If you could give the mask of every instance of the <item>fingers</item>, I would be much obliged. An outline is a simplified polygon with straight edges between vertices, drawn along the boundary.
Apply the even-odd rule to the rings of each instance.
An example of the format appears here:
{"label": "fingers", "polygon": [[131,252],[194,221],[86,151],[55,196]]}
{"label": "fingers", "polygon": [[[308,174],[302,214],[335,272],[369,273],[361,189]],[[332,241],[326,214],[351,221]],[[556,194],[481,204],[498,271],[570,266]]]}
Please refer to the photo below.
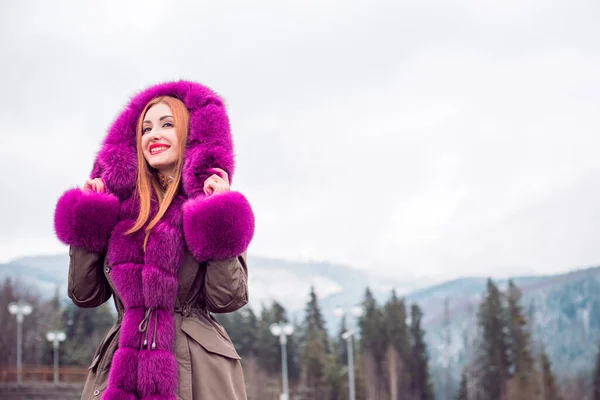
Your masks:
{"label": "fingers", "polygon": [[228,173],[224,170],[220,168],[211,168],[207,171],[212,174],[205,180],[203,189],[206,196],[210,196],[214,194],[224,193],[230,190],[229,178]]}
{"label": "fingers", "polygon": [[216,185],[212,183],[207,181],[208,182],[205,182],[203,189],[206,196],[210,196],[214,193],[215,187]]}
{"label": "fingers", "polygon": [[103,182],[100,178],[95,178],[97,179],[97,183],[99,188],[98,192],[103,193],[107,192],[106,191],[105,186]]}
{"label": "fingers", "polygon": [[209,171],[207,172],[214,174],[218,176],[226,182],[229,183],[229,179],[228,174],[225,170],[218,168],[211,168],[207,170]]}
{"label": "fingers", "polygon": [[101,178],[97,178],[90,180],[86,181],[82,189],[85,190],[91,190],[100,193],[106,193],[106,189],[104,184]]}
{"label": "fingers", "polygon": [[223,179],[219,176],[213,175],[205,180],[203,189],[206,196],[210,196],[214,194],[224,193],[230,190],[229,184]]}

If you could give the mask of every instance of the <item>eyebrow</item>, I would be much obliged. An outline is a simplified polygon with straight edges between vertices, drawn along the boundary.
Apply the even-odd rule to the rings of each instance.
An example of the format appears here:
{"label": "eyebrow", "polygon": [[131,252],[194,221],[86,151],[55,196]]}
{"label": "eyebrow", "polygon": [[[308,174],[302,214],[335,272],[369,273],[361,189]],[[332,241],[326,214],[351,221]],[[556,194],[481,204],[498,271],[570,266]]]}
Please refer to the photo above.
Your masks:
{"label": "eyebrow", "polygon": [[[159,121],[162,121],[167,118],[172,118],[172,116],[170,115],[167,115],[160,117]],[[144,123],[151,123],[153,122],[149,120],[145,120],[145,121],[142,122]]]}

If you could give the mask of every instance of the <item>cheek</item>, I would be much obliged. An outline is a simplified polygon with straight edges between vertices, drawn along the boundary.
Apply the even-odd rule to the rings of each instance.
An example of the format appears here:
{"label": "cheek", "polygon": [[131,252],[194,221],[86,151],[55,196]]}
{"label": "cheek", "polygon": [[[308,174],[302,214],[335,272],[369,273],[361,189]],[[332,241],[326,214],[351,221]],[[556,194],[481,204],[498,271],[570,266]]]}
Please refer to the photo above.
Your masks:
{"label": "cheek", "polygon": [[179,142],[176,135],[175,130],[172,130],[169,134],[169,135],[168,139],[171,145],[171,149],[170,149],[175,156],[177,156],[179,152]]}
{"label": "cheek", "polygon": [[149,156],[150,156],[149,152],[147,149],[148,144],[148,140],[144,139],[144,137],[142,137],[141,143],[140,143],[144,157],[147,161],[149,160]]}

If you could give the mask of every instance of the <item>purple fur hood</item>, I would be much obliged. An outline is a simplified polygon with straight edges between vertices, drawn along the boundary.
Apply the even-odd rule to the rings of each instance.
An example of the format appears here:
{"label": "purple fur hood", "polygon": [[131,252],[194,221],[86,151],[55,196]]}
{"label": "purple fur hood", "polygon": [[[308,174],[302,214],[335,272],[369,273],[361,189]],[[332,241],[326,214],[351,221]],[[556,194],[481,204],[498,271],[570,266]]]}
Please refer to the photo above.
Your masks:
{"label": "purple fur hood", "polygon": [[[199,263],[236,257],[246,251],[254,234],[254,217],[250,204],[242,194],[234,191],[206,197],[203,190],[204,181],[211,175],[210,168],[223,168],[232,178],[234,171],[234,155],[229,123],[223,102],[217,94],[205,86],[190,81],[176,81],[153,86],[135,95],[110,128],[95,161],[90,179],[101,177],[107,189],[104,194],[78,189],[70,189],[59,199],[54,216],[55,231],[59,239],[66,244],[100,254],[105,254],[112,268],[111,277],[118,296],[122,299],[125,311],[122,330],[110,373],[108,388],[102,399],[175,399],[177,387],[177,361],[174,355],[174,310],[178,287],[178,273],[187,249]],[[154,98],[163,95],[178,97],[190,111],[190,128],[185,155],[180,193],[150,235],[146,252],[142,250],[143,230],[130,235],[124,234],[134,223],[139,212],[139,201],[136,195],[137,168],[135,131],[138,118],[147,103]],[[155,332],[151,347],[137,327],[145,324],[148,332]],[[156,213],[159,204],[153,198],[152,213]]]}
{"label": "purple fur hood", "polygon": [[[135,129],[137,120],[146,104],[155,97],[167,95],[176,97],[183,101],[190,112],[190,129],[183,172],[183,196],[187,201],[184,206],[188,213],[184,226],[189,248],[199,261],[225,258],[240,254],[248,247],[254,231],[254,218],[249,204],[240,193],[232,192],[222,195],[206,198],[203,191],[204,180],[212,174],[207,171],[215,167],[225,169],[231,179],[234,173],[234,155],[229,123],[223,102],[217,94],[205,86],[190,81],[179,81],[153,86],[135,96],[112,125],[97,156],[90,178],[101,177],[110,194],[84,193],[77,188],[67,192],[59,201],[57,209],[65,213],[55,213],[55,230],[59,239],[65,243],[100,252],[106,249],[109,237],[119,217],[119,208],[121,204],[131,198],[135,191],[137,174]],[[76,218],[81,215],[87,218]]]}

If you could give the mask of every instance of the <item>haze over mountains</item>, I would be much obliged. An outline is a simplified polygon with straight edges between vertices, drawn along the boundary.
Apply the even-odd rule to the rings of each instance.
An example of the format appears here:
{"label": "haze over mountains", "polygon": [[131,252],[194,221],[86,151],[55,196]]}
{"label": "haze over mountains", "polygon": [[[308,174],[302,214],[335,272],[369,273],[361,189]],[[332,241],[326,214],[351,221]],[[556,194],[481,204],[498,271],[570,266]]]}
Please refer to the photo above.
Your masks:
{"label": "haze over mountains", "polygon": [[[433,376],[442,374],[442,366],[449,362],[457,367],[462,366],[465,356],[465,340],[475,334],[478,303],[485,290],[487,277],[463,278],[424,288],[422,282],[406,282],[380,277],[367,271],[326,262],[295,262],[250,256],[249,261],[249,278],[251,306],[258,311],[262,305],[276,300],[284,306],[292,318],[301,319],[311,285],[315,286],[330,334],[337,334],[340,324],[333,311],[337,305],[347,307],[361,303],[367,285],[380,303],[384,303],[394,287],[398,294],[406,297],[408,303],[416,302],[422,307]],[[532,324],[534,335],[534,347],[545,346],[557,372],[575,374],[591,370],[600,337],[600,266],[556,275],[515,277],[514,281],[523,291],[522,304]],[[38,256],[22,258],[0,265],[0,279],[12,277],[39,289],[41,296],[52,296],[58,286],[66,298],[68,254],[50,256]],[[495,280],[502,289],[508,280]],[[457,375],[461,368],[452,368]]]}

